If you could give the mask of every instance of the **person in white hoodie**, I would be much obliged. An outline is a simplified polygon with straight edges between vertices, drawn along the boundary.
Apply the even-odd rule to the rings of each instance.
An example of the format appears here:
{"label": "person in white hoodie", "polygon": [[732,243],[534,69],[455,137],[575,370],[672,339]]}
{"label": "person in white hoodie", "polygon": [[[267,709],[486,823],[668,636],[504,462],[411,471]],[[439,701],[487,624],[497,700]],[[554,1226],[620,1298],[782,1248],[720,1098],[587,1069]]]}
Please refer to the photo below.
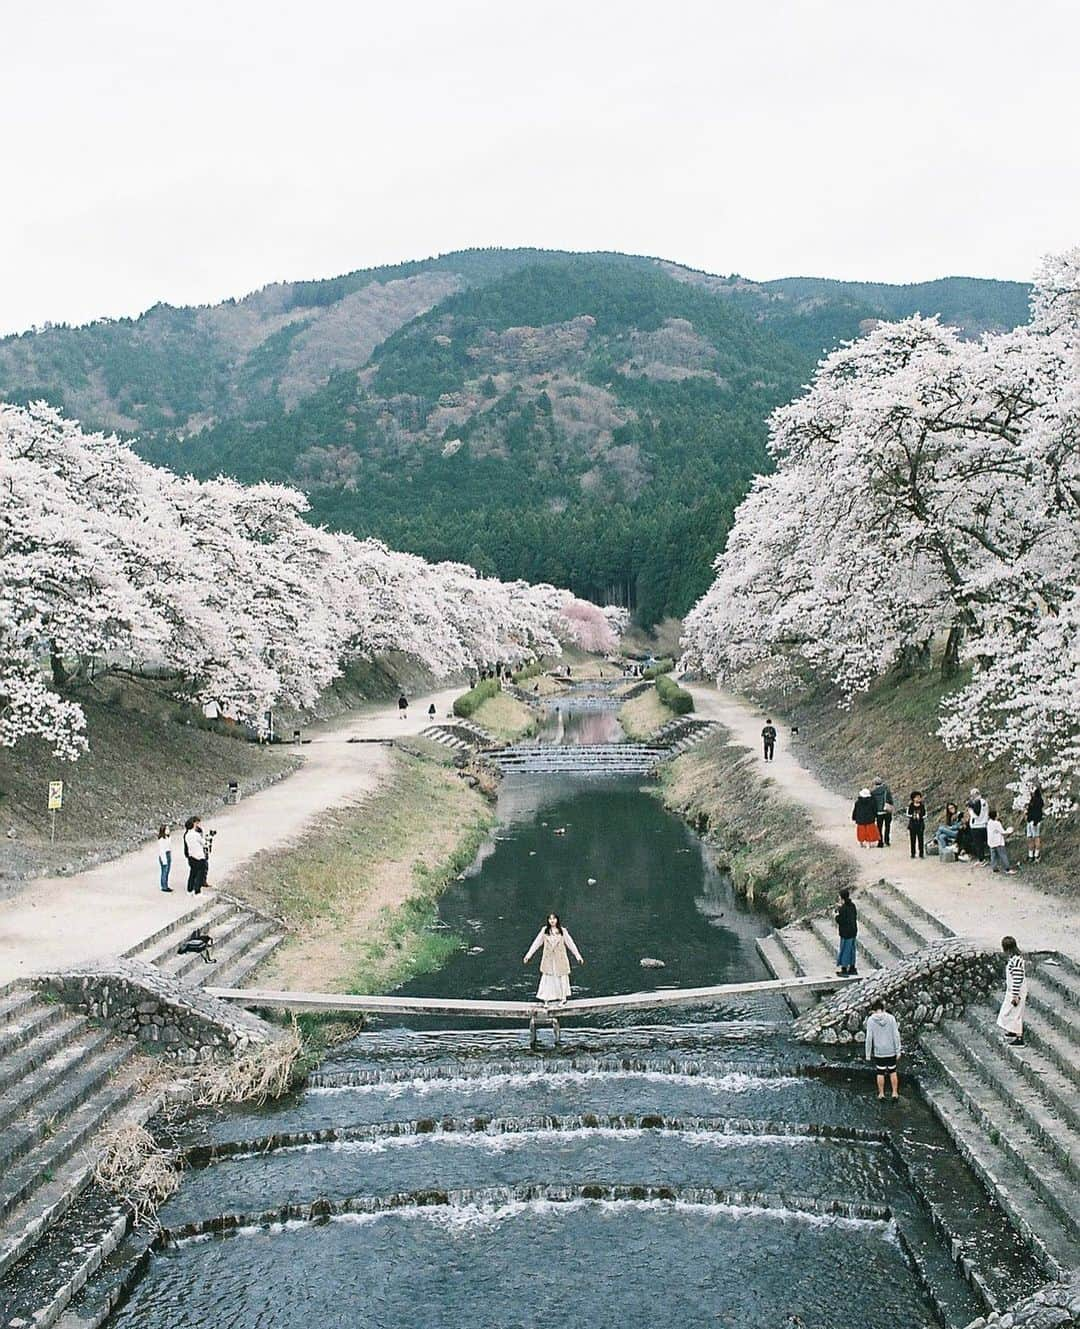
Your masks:
{"label": "person in white hoodie", "polygon": [[879,998],[874,1001],[871,1013],[867,1020],[865,1042],[865,1058],[873,1062],[876,1074],[877,1096],[879,1100],[885,1100],[885,1078],[889,1077],[893,1102],[899,1099],[897,1064],[901,1053],[901,1037],[895,1017],[886,1011],[884,998]]}
{"label": "person in white hoodie", "polygon": [[990,856],[991,870],[996,874],[1001,868],[1009,875],[1016,875],[1016,869],[1011,866],[1006,847],[1006,837],[1012,833],[1012,827],[1006,829],[1000,820],[996,809],[990,809],[986,828],[987,844]]}

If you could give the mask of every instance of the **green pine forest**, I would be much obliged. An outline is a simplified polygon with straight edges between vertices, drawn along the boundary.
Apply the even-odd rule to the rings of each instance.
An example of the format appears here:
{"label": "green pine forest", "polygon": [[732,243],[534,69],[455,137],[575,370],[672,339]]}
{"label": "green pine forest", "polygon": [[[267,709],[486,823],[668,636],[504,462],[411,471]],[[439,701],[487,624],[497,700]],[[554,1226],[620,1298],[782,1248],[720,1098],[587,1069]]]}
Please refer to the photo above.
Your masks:
{"label": "green pine forest", "polygon": [[222,305],[179,309],[159,304],[136,319],[102,321],[79,328],[49,327],[0,340],[0,395],[17,402],[44,397],[83,421],[135,439],[143,456],[183,472],[292,483],[309,494],[313,520],[432,558],[468,561],[485,573],[556,582],[594,600],[628,604],[644,626],[686,611],[711,580],[711,564],[751,478],[765,468],[768,412],[800,390],[821,354],[882,318],[934,313],[968,333],[1014,326],[1027,318],[1027,286],[959,277],[907,287],[810,279],[757,283],[738,276],[714,277],[651,258],[520,250],[477,250],[319,281],[278,284]]}

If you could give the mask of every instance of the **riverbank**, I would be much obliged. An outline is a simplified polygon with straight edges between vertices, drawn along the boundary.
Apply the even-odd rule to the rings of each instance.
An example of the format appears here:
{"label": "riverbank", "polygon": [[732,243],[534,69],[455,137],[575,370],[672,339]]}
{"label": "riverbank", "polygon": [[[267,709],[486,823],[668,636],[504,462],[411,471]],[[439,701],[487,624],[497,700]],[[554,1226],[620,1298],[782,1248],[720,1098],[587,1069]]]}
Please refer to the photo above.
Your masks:
{"label": "riverbank", "polygon": [[260,974],[260,981],[269,987],[366,994],[381,992],[437,967],[462,944],[457,936],[434,928],[436,901],[445,887],[471,862],[494,821],[493,807],[453,766],[394,749],[384,781],[361,805],[327,812],[300,840],[276,851],[256,855],[230,882],[230,891],[254,907],[285,919],[291,934]]}
{"label": "riverbank", "polygon": [[856,873],[846,857],[817,836],[811,818],[801,806],[782,795],[775,784],[757,770],[755,758],[731,740],[730,731],[720,728],[664,770],[660,793],[667,808],[681,816],[719,852],[722,866],[730,873],[736,892],[766,911],[777,925],[833,903],[840,888],[854,885]]}
{"label": "riverbank", "polygon": [[502,692],[482,702],[471,718],[478,725],[496,738],[508,743],[517,741],[535,734],[539,723],[538,712],[509,693]]}
{"label": "riverbank", "polygon": [[655,687],[650,686],[648,690],[624,703],[618,711],[618,718],[628,738],[635,741],[644,741],[652,737],[658,730],[675,717],[675,713],[662,702]]}

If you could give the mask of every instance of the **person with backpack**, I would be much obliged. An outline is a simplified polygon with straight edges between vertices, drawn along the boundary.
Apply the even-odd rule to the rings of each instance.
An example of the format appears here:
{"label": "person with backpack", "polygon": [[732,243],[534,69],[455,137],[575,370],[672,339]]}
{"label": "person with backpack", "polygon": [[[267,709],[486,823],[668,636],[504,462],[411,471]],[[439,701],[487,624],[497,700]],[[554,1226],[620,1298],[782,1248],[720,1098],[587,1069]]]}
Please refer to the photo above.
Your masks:
{"label": "person with backpack", "polygon": [[889,1077],[893,1102],[899,1099],[897,1065],[902,1050],[900,1032],[895,1017],[887,1012],[885,1000],[879,997],[873,1003],[871,1014],[867,1019],[865,1039],[865,1057],[874,1064],[879,1102],[885,1100],[885,1078]]}
{"label": "person with backpack", "polygon": [[873,780],[872,793],[875,802],[877,827],[879,834],[879,847],[883,848],[891,844],[891,827],[894,810],[894,801],[892,792],[882,777],[878,776]]}
{"label": "person with backpack", "polygon": [[880,835],[877,820],[876,802],[869,788],[863,787],[855,800],[852,813],[852,820],[856,824],[857,840],[861,846],[880,845]]}
{"label": "person with backpack", "polygon": [[1044,813],[1044,802],[1041,786],[1035,786],[1029,798],[1026,810],[1026,836],[1029,861],[1040,862],[1041,840],[1041,824]]}
{"label": "person with backpack", "polygon": [[1023,1045],[1023,1024],[1028,990],[1025,961],[1014,936],[1004,936],[1001,945],[1006,958],[1005,979],[1005,992],[996,1023],[1002,1030],[1006,1042],[1012,1045]]}
{"label": "person with backpack", "polygon": [[907,811],[908,826],[910,847],[910,856],[913,860],[917,854],[920,859],[925,857],[924,844],[926,809],[921,791],[915,790],[911,794]]}
{"label": "person with backpack", "polygon": [[775,747],[777,735],[777,731],[770,719],[766,719],[766,723],[761,732],[763,747],[764,761],[769,762],[774,759]]}
{"label": "person with backpack", "polygon": [[836,972],[838,976],[857,975],[856,960],[857,936],[858,932],[857,909],[851,898],[850,888],[842,888],[839,892],[839,907],[836,913],[839,941]]}

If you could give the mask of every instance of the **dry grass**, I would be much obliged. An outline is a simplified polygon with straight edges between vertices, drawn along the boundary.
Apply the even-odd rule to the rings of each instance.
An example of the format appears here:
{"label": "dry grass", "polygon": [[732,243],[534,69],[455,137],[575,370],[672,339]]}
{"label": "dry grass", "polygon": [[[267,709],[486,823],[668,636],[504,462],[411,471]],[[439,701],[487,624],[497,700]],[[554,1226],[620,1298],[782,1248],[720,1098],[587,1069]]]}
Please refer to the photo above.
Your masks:
{"label": "dry grass", "polygon": [[619,720],[629,738],[637,740],[645,740],[676,716],[660,699],[655,687],[650,687],[648,691],[623,704],[618,713]]}
{"label": "dry grass", "polygon": [[472,717],[475,722],[494,736],[506,742],[512,742],[534,733],[537,726],[537,714],[527,705],[508,693],[501,693],[482,702]]}
{"label": "dry grass", "polygon": [[230,1103],[252,1103],[259,1107],[269,1100],[279,1098],[293,1086],[304,1070],[307,1050],[295,1019],[280,1037],[268,1043],[256,1045],[247,1051],[222,1062],[213,1063],[196,1073],[193,1085],[193,1103],[197,1106],[214,1106]]}
{"label": "dry grass", "polygon": [[156,1211],[177,1189],[179,1176],[171,1158],[145,1127],[131,1123],[115,1128],[106,1138],[103,1152],[94,1169],[94,1179],[107,1191],[122,1201],[128,1208],[136,1224],[156,1221]]}

